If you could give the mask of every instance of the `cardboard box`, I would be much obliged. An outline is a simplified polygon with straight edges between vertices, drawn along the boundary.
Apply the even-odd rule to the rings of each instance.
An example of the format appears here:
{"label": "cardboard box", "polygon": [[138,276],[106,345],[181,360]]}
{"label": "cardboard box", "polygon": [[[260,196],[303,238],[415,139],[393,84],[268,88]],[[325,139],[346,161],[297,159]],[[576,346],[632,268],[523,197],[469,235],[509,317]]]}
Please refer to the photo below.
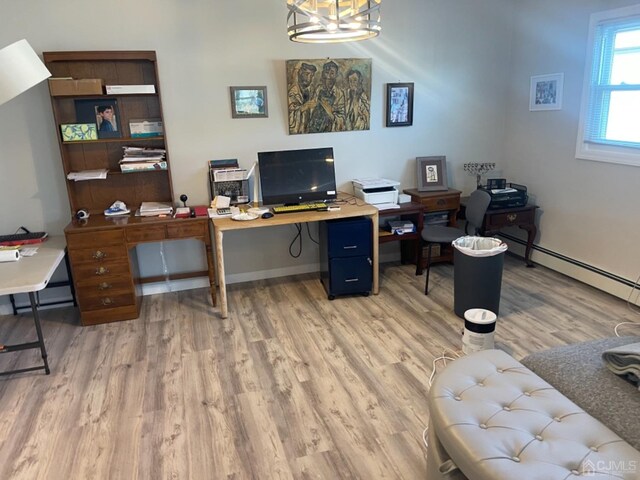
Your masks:
{"label": "cardboard box", "polygon": [[49,81],[50,92],[52,96],[64,96],[87,95],[103,95],[103,84],[102,79],[69,79],[51,78]]}

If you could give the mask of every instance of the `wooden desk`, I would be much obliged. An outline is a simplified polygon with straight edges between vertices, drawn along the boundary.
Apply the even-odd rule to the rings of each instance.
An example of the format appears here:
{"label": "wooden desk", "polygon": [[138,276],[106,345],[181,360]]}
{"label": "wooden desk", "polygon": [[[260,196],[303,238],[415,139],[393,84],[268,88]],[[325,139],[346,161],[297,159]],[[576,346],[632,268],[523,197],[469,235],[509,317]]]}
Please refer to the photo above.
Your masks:
{"label": "wooden desk", "polygon": [[[537,227],[535,223],[535,211],[538,207],[535,205],[529,204],[525,206],[495,209],[487,210],[480,233],[484,236],[489,236],[497,233],[503,228],[516,226],[527,231],[527,240],[525,252],[525,260],[527,267],[535,267],[530,258],[534,239],[537,233]],[[464,197],[461,202],[462,206],[465,207],[468,197]]]}
{"label": "wooden desk", "polygon": [[[159,281],[208,276],[213,307],[216,303],[215,274],[208,217],[177,219],[169,217],[136,217],[131,215],[110,218],[103,215],[93,215],[86,221],[74,221],[65,228],[66,237],[76,293],[83,325],[89,325],[138,318],[140,309],[141,284]],[[140,277],[135,246],[142,243],[181,239],[196,239],[202,241],[205,247],[208,267],[205,271],[180,273],[168,276],[163,275],[145,278]]]}
{"label": "wooden desk", "polygon": [[224,263],[223,236],[226,231],[249,229],[322,221],[359,216],[366,216],[371,218],[373,223],[373,244],[373,294],[379,294],[378,261],[378,223],[378,209],[368,204],[358,205],[341,204],[341,211],[317,211],[277,214],[268,219],[259,218],[251,221],[235,221],[227,217],[212,219],[215,239],[219,286],[220,290],[220,313],[222,318],[228,318],[228,307]]}
{"label": "wooden desk", "polygon": [[4,353],[29,349],[40,349],[44,365],[4,372],[0,372],[0,375],[4,375],[44,369],[46,374],[50,373],[47,359],[47,355],[35,298],[34,292],[42,290],[46,287],[54,272],[65,256],[65,244],[63,237],[51,237],[41,244],[33,245],[38,247],[38,251],[34,256],[22,258],[15,262],[0,262],[0,295],[28,293],[31,305],[38,341],[12,345],[5,345],[0,353]]}

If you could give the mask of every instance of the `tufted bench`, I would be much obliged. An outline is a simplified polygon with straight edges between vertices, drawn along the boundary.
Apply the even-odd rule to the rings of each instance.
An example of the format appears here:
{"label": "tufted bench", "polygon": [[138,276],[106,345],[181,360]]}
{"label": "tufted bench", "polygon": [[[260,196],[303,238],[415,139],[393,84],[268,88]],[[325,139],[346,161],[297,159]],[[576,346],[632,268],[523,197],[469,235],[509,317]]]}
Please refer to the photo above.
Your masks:
{"label": "tufted bench", "polygon": [[530,479],[551,480],[584,478],[589,479],[640,479],[640,453],[600,422],[586,413],[554,388],[509,355],[499,350],[485,350],[454,361],[436,377],[429,394],[430,424],[427,466],[429,479],[526,480]]}

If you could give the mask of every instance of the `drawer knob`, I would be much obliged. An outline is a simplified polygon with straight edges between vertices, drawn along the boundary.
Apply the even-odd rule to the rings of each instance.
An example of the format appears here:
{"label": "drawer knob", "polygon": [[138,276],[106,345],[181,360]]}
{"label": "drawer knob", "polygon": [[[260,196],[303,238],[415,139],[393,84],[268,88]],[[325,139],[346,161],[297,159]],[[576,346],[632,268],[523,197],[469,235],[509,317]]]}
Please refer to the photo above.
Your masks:
{"label": "drawer knob", "polygon": [[345,283],[359,282],[359,278],[352,278],[350,279],[345,279]]}
{"label": "drawer knob", "polygon": [[510,222],[514,222],[517,218],[517,214],[513,213],[507,215],[507,220]]}
{"label": "drawer knob", "polygon": [[349,249],[356,249],[357,247],[357,245],[347,245],[342,248],[346,250]]}
{"label": "drawer knob", "polygon": [[104,275],[109,273],[109,269],[101,266],[95,270],[95,274],[99,276]]}
{"label": "drawer knob", "polygon": [[112,284],[105,282],[103,282],[99,284],[98,287],[99,290],[104,290],[112,288]]}
{"label": "drawer knob", "polygon": [[93,258],[97,260],[101,260],[107,257],[107,255],[106,253],[99,250],[93,254]]}
{"label": "drawer knob", "polygon": [[107,297],[103,298],[101,300],[102,305],[106,306],[109,305],[113,304],[113,300],[111,298]]}

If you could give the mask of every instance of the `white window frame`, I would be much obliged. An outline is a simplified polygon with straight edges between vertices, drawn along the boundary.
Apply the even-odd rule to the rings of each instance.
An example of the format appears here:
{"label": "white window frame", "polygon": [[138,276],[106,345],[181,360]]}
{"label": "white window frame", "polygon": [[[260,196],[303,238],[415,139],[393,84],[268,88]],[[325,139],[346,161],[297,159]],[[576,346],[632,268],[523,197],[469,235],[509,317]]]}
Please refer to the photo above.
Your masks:
{"label": "white window frame", "polygon": [[576,158],[581,159],[629,165],[640,166],[640,148],[610,145],[589,142],[585,141],[585,127],[588,122],[589,106],[589,101],[591,94],[592,73],[594,61],[599,61],[594,54],[595,50],[596,32],[598,25],[604,22],[629,20],[629,17],[636,17],[640,24],[640,4],[627,7],[595,13],[590,16],[589,35],[587,45],[586,63],[584,75],[583,91],[579,122],[576,150]]}

